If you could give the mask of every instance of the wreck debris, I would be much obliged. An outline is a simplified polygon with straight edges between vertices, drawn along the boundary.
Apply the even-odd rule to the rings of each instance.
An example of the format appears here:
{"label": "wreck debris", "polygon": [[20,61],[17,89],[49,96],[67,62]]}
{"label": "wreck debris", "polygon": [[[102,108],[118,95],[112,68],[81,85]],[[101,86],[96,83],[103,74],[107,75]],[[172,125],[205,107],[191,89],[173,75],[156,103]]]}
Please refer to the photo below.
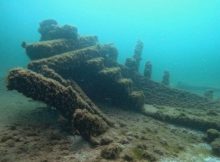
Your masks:
{"label": "wreck debris", "polygon": [[67,119],[71,119],[73,117],[71,117],[74,111],[73,107],[77,107],[77,97],[75,93],[71,88],[72,87],[66,87],[62,85],[58,82],[54,80],[45,77],[41,75],[28,70],[22,69],[13,69],[15,70],[11,70],[8,76],[8,83],[7,88],[10,90],[16,90],[19,92],[23,93],[25,96],[30,97],[36,100],[45,102],[46,103],[50,106],[57,107],[57,108]]}
{"label": "wreck debris", "polygon": [[131,101],[131,105],[133,105],[134,111],[136,109],[137,110],[141,108],[143,108],[143,106],[145,102],[145,96],[143,92],[144,91],[133,91],[130,95]]}
{"label": "wreck debris", "polygon": [[138,40],[136,46],[135,45],[134,56],[133,57],[137,65],[137,72],[139,69],[140,63],[142,59],[141,57],[142,55],[144,45],[142,41]]}
{"label": "wreck debris", "polygon": [[125,64],[126,66],[134,72],[138,72],[141,60],[142,60],[141,55],[142,55],[143,47],[144,47],[143,42],[139,40],[138,42],[137,40],[137,43],[135,47],[133,58],[127,58]]}
{"label": "wreck debris", "polygon": [[189,92],[171,88],[167,87],[155,82],[145,79],[145,81],[144,82],[139,85],[141,85],[145,88],[144,93],[147,100],[145,100],[145,103],[151,104],[155,104],[156,103],[159,105],[176,106],[186,108],[203,108],[209,106],[214,108],[215,107],[216,107],[214,103],[210,103],[207,99],[198,95],[190,93]]}
{"label": "wreck debris", "polygon": [[98,42],[98,37],[96,36],[80,36],[77,40],[77,46],[79,46],[75,49],[79,49],[87,47],[96,45]]}
{"label": "wreck debris", "polygon": [[[101,115],[87,100],[81,97],[84,95],[80,95],[78,90],[74,90],[72,86],[65,86],[54,80],[43,76],[29,70],[21,69],[15,69],[10,72],[8,78],[8,84],[7,86],[9,90],[16,90],[19,92],[24,94],[25,96],[33,98],[35,100],[41,101],[51,106],[56,108],[63,116],[67,118],[70,124],[75,126],[83,137],[85,137],[88,141],[91,136],[95,136],[105,132],[110,125],[102,119],[105,117]],[[95,118],[94,126],[88,127],[88,121],[90,121]],[[82,114],[81,119],[79,115],[80,111],[75,109],[81,109]],[[84,121],[81,123],[77,122],[80,120]],[[98,123],[98,126],[96,127],[95,123]],[[80,126],[76,125],[80,123]],[[87,129],[81,129],[85,127]]]}
{"label": "wreck debris", "polygon": [[147,61],[145,65],[144,71],[144,75],[147,79],[151,79],[152,73],[152,65],[150,61]]}
{"label": "wreck debris", "polygon": [[[115,56],[117,56],[117,51],[114,47],[110,45],[106,45],[102,46],[98,45],[68,52],[51,57],[34,61],[31,62],[28,66],[28,68],[34,71],[38,72],[41,67],[46,65],[57,73],[65,79],[73,80],[79,84],[80,86],[90,98],[103,102],[107,99],[111,100],[112,104],[120,105],[126,107],[130,107],[133,109],[140,110],[143,105],[137,104],[132,101],[134,101],[130,95],[132,91],[132,81],[122,76],[121,72],[121,68],[118,66],[114,66]],[[141,105],[138,109],[137,105]],[[127,100],[129,102],[123,102]],[[139,97],[142,98],[142,96]]]}
{"label": "wreck debris", "polygon": [[[16,90],[22,93],[26,96],[45,103],[56,108],[69,122],[73,129],[77,129],[80,135],[87,140],[95,144],[99,143],[94,138],[109,132],[115,135],[114,131],[109,131],[114,125],[100,110],[98,106],[93,101],[102,104],[107,102],[112,105],[129,109],[129,110],[142,111],[145,103],[167,105],[171,105],[183,107],[206,107],[211,104],[208,99],[197,95],[171,88],[163,85],[169,85],[169,72],[165,75],[163,84],[158,83],[151,80],[152,66],[150,62],[146,62],[145,77],[138,73],[143,49],[143,43],[138,41],[132,58],[127,59],[125,67],[117,62],[118,53],[116,48],[111,44],[100,45],[96,36],[91,36],[83,37],[78,35],[77,28],[67,25],[60,27],[55,20],[47,20],[40,23],[41,42],[30,44],[24,42],[22,45],[26,50],[27,55],[33,60],[28,65],[29,70],[21,69],[15,69],[10,72],[8,78],[8,90]],[[112,149],[109,145],[106,151],[101,152],[104,158],[117,158],[121,151],[115,145]],[[184,116],[181,116],[179,122],[185,121]],[[201,125],[201,121],[199,120],[195,123]],[[207,127],[210,127],[209,122]]]}
{"label": "wreck debris", "polygon": [[107,117],[103,115],[89,97],[100,102],[105,102],[107,98],[112,101],[112,104],[121,105],[137,110],[144,106],[144,96],[140,93],[135,93],[132,86],[132,80],[124,77],[121,73],[121,68],[117,63],[117,49],[110,44],[106,45],[97,45],[97,37],[93,36],[82,37],[70,38],[65,37],[66,32],[68,33],[66,29],[73,32],[73,28],[61,27],[57,26],[56,22],[52,20],[41,22],[40,30],[41,36],[41,42],[30,44],[23,43],[23,46],[26,50],[27,55],[34,61],[29,63],[28,68],[31,70],[19,69],[15,69],[10,72],[8,78],[8,90],[16,90],[33,99],[44,102],[50,106],[55,107],[69,122],[71,126],[79,131],[80,135],[87,140],[91,140],[95,136],[97,136],[107,131],[109,127],[115,126],[113,122],[109,121]]}
{"label": "wreck debris", "polygon": [[107,58],[109,59],[105,62],[106,66],[115,66],[115,65],[117,61],[118,55],[118,50],[116,48],[112,48],[114,47],[114,44],[110,43],[111,44],[106,44],[102,45],[103,49],[102,47],[101,52],[105,54],[105,58]]}
{"label": "wreck debris", "polygon": [[174,106],[186,108],[208,108],[206,107],[213,108],[218,108],[219,106],[219,102],[217,101],[211,101],[204,97],[196,94],[191,93],[187,91],[182,90],[173,88],[168,86],[164,86],[164,85],[158,82],[151,80],[150,80],[138,73],[133,72],[130,68],[121,65],[122,73],[124,77],[129,78],[133,81],[133,85],[134,89],[142,90],[144,92],[145,98],[145,104],[154,104],[159,105]]}
{"label": "wreck debris", "polygon": [[57,81],[63,85],[67,87],[70,86],[74,89],[83,100],[92,108],[91,112],[93,112],[97,114],[110,126],[114,126],[114,123],[112,121],[108,120],[108,118],[104,116],[99,109],[92,101],[84,92],[75,81],[71,80],[72,81],[63,79],[59,74],[58,74],[53,70],[48,68],[46,65],[44,65],[39,69],[38,73],[39,73],[48,78],[53,79]]}
{"label": "wreck debris", "polygon": [[132,58],[127,58],[125,64],[125,66],[129,68],[129,70],[133,72],[137,72],[136,69],[137,71],[137,66],[136,61]]}
{"label": "wreck debris", "polygon": [[166,86],[169,86],[170,84],[170,75],[169,71],[164,71],[164,72],[162,80],[162,84]]}
{"label": "wreck debris", "polygon": [[77,68],[83,66],[81,65],[85,65],[85,62],[90,59],[97,57],[101,57],[103,53],[101,53],[102,48],[105,48],[101,46],[96,45],[98,46],[93,46],[85,48],[79,50],[75,50],[71,51],[58,55],[51,57],[33,61],[29,63],[28,68],[32,69],[30,70],[35,70],[43,65],[47,65],[50,68],[55,70],[56,72],[60,74],[64,74],[64,71],[69,71],[69,73],[64,75],[67,77],[73,75],[73,71],[74,73],[77,69]]}
{"label": "wreck debris", "polygon": [[50,19],[44,21],[40,23],[40,26],[39,31],[41,35],[41,42],[34,43],[30,44],[26,44],[25,42],[22,43],[22,47],[26,49],[26,52],[28,56],[31,60],[39,59],[48,57],[62,53],[69,51],[83,48],[91,46],[96,45],[99,39],[95,36],[79,36],[77,32],[77,28],[67,25],[62,26],[62,27],[58,26],[58,23],[54,20]]}
{"label": "wreck debris", "polygon": [[[163,79],[162,84],[147,78],[147,77],[143,76],[139,73],[135,71],[135,60],[132,58],[128,58],[125,63],[125,66],[118,64],[119,67],[120,65],[122,75],[127,78],[131,79],[133,82],[133,89],[141,90],[144,92],[145,98],[145,104],[155,104],[159,105],[176,106],[186,108],[204,108],[208,107],[217,108],[219,107],[219,102],[210,100],[205,97],[182,90],[173,88],[169,86],[170,82],[170,75],[168,71],[166,71],[165,70]],[[145,64],[149,65],[149,70],[150,68],[150,62]]]}
{"label": "wreck debris", "polygon": [[[145,107],[143,113],[148,116],[150,116],[156,119],[167,122],[177,125],[179,125],[191,128],[202,131],[205,131],[209,129],[209,128],[213,128],[217,130],[220,130],[220,126],[219,121],[215,120],[211,120],[210,117],[202,116],[201,117],[197,114],[188,113],[184,113],[178,110],[178,108],[174,107],[162,107],[163,109],[163,111],[161,110],[159,106],[157,107],[150,108],[152,109],[147,109],[147,107]],[[188,115],[189,114],[191,115]]]}
{"label": "wreck debris", "polygon": [[95,137],[103,133],[108,129],[108,125],[97,115],[95,115],[91,113],[86,109],[76,109],[74,114],[73,117],[73,123],[75,127],[80,133],[80,135],[86,139],[86,140],[90,140],[91,137]]}
{"label": "wreck debris", "polygon": [[40,23],[40,27],[39,30],[38,30],[41,35],[41,41],[57,39],[63,38],[66,39],[71,39],[76,40],[78,36],[77,29],[78,28],[69,25],[65,25],[60,27],[56,21],[52,19],[50,19],[48,20],[43,21]]}
{"label": "wreck debris", "polygon": [[73,41],[75,40],[59,39],[55,39],[57,40],[42,41],[37,43],[29,44],[25,45],[24,48],[26,49],[26,53],[31,60],[32,60],[49,57],[54,55],[68,51],[74,49],[75,42]]}
{"label": "wreck debris", "polygon": [[60,54],[65,52],[79,49],[91,46],[96,45],[98,41],[96,36],[86,36],[82,37],[78,37],[80,38],[76,40],[72,39],[58,39],[43,41],[35,43],[29,44],[23,43],[22,47],[25,48],[26,52],[26,53],[31,60],[33,60],[45,58]]}

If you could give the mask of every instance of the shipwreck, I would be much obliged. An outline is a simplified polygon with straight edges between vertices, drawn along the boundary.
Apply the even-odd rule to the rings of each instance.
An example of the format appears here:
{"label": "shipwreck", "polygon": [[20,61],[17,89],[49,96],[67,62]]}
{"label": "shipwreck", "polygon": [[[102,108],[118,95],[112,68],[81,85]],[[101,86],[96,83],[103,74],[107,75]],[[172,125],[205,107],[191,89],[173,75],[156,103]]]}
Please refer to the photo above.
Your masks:
{"label": "shipwreck", "polygon": [[[210,128],[220,130],[219,124],[213,123],[204,123],[201,121],[188,121],[184,116],[180,118],[173,118],[156,113],[146,112],[144,108],[144,104],[170,106],[186,108],[195,108],[218,107],[219,104],[208,98],[173,88],[169,86],[169,72],[165,70],[162,83],[156,82],[151,79],[152,71],[152,65],[150,61],[146,61],[144,76],[139,71],[139,67],[142,60],[143,42],[138,41],[134,51],[134,55],[127,59],[125,65],[123,65],[117,62],[118,52],[117,48],[112,44],[99,44],[97,36],[80,36],[76,27],[68,25],[61,26],[54,20],[46,20],[40,23],[40,27],[38,31],[41,35],[40,41],[35,43],[29,43],[23,42],[21,46],[25,49],[27,56],[31,59],[26,68],[18,68],[10,70],[7,80],[7,88],[10,90],[16,90],[26,96],[38,101],[44,102],[49,106],[56,108],[60,113],[67,120],[69,125],[72,129],[69,131],[77,131],[83,138],[92,143],[98,145],[100,144],[99,137],[107,133],[112,129],[118,129],[115,125],[114,121],[109,120],[108,116],[102,113],[102,108],[95,103],[110,104],[129,111],[137,111],[161,120],[171,122],[175,121],[177,124],[198,127],[205,131]],[[195,123],[192,125],[188,122]]]}

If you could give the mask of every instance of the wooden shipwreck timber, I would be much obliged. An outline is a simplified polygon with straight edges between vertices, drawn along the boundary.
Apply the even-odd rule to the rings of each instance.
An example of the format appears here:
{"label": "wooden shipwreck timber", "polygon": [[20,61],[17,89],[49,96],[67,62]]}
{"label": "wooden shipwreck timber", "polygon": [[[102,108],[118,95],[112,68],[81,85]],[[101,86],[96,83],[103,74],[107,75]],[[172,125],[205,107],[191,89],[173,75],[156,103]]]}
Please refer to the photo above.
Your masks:
{"label": "wooden shipwreck timber", "polygon": [[[150,62],[147,62],[145,68],[145,74],[141,75],[138,71],[141,59],[143,44],[140,40],[135,48],[133,58],[128,58],[124,66],[117,62],[118,50],[111,44],[99,44],[96,36],[80,36],[77,31],[77,28],[67,25],[61,27],[57,25],[57,22],[53,20],[46,20],[41,23],[39,30],[42,39],[39,42],[30,44],[23,42],[22,45],[31,61],[28,65],[26,69],[19,68],[11,70],[8,76],[8,84],[7,86],[9,90],[16,90],[26,96],[38,101],[41,101],[52,107],[54,107],[67,119],[69,124],[74,130],[76,129],[82,137],[89,141],[107,132],[115,126],[113,122],[109,120],[107,116],[102,113],[100,108],[95,103],[109,104],[129,110],[141,112],[145,111],[144,104],[181,107],[184,108],[217,108],[218,104],[204,97],[181,90],[175,89],[169,87],[169,72],[165,74],[163,83],[159,83],[151,80],[152,66]],[[161,118],[151,113],[144,113],[159,119]],[[219,128],[217,125],[213,128]]]}

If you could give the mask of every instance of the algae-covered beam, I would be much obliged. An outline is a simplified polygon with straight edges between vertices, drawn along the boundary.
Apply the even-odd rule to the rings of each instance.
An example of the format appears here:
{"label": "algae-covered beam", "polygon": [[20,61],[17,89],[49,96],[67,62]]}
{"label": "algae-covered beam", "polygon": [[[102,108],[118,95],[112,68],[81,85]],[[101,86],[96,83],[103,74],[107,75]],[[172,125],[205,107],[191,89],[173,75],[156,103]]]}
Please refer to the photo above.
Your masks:
{"label": "algae-covered beam", "polygon": [[[92,137],[104,133],[108,129],[109,125],[104,119],[105,117],[98,111],[94,109],[93,105],[86,100],[84,100],[82,96],[71,86],[67,86],[67,87],[63,85],[59,82],[55,80],[47,78],[40,74],[38,74],[29,70],[21,69],[15,69],[9,72],[8,79],[8,84],[7,86],[9,90],[16,90],[21,93],[28,97],[30,97],[35,100],[44,102],[50,106],[55,107],[63,116],[67,118],[69,122],[77,128],[82,136],[88,140]],[[94,123],[93,119],[97,120]],[[79,116],[80,113],[80,118]]]}
{"label": "algae-covered beam", "polygon": [[75,90],[78,94],[90,107],[89,111],[92,113],[98,114],[108,125],[112,126],[115,124],[107,118],[99,109],[96,104],[94,104],[92,100],[87,96],[77,83],[73,80],[66,80],[52,69],[48,68],[48,66],[44,65],[37,71],[37,72],[48,78],[53,79],[57,81],[61,84],[67,87],[70,86]]}
{"label": "algae-covered beam", "polygon": [[28,97],[31,97],[32,99],[44,102],[50,106],[56,107],[61,113],[64,116],[68,119],[71,119],[74,111],[74,108],[78,106],[77,99],[77,95],[70,87],[66,87],[54,80],[44,77],[44,76],[28,70],[22,69],[13,69],[15,70],[11,70],[8,76],[8,83],[7,88],[10,90],[16,90],[21,93]]}
{"label": "algae-covered beam", "polygon": [[26,44],[25,42],[22,43],[22,47],[25,48],[26,52],[26,53],[31,60],[33,60],[45,58],[60,54],[65,52],[79,49],[87,47],[96,45],[98,41],[97,37],[95,36],[82,36],[84,37],[80,37],[77,39],[58,39],[43,41],[35,43],[30,44]]}
{"label": "algae-covered beam", "polygon": [[32,60],[33,60],[50,57],[54,55],[55,55],[66,52],[72,50],[73,50],[77,48],[77,45],[76,40],[70,39],[54,39],[56,40],[52,40],[37,42],[38,43],[27,44],[24,42],[23,41],[22,47],[25,48],[27,56]]}
{"label": "algae-covered beam", "polygon": [[[76,70],[77,72],[77,68],[85,66],[87,60],[98,57],[102,57],[109,58],[111,59],[112,55],[117,55],[117,51],[114,46],[108,45],[97,45],[93,46],[85,48],[79,50],[71,51],[55,56],[48,58],[32,61],[28,66],[28,68],[35,71],[43,65],[47,65],[49,68],[54,69],[57,73],[62,74],[64,74],[61,76],[65,78],[65,79],[73,75]],[[67,71],[69,72],[71,73],[67,73]]]}
{"label": "algae-covered beam", "polygon": [[[179,125],[191,128],[202,131],[206,131],[207,129],[212,128],[219,130],[220,130],[220,124],[218,121],[214,120],[207,120],[209,119],[205,116],[197,116],[191,112],[190,115],[177,110],[176,108],[169,107],[169,109],[172,109],[172,113],[166,113],[169,112],[168,108],[165,107],[163,111],[159,110],[156,108],[150,108],[149,110],[147,106],[145,109],[144,107],[143,114],[146,114],[144,115],[149,116],[159,120],[171,123],[177,125]],[[165,110],[166,110],[166,112],[162,112]],[[202,110],[201,111],[202,113]]]}

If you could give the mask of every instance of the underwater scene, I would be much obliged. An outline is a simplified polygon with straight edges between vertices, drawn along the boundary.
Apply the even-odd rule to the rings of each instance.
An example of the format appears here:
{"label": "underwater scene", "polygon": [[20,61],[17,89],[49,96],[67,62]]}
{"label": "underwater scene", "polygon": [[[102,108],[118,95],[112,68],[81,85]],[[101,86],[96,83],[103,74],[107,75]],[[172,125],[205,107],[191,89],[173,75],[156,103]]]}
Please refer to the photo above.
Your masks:
{"label": "underwater scene", "polygon": [[18,0],[1,0],[0,5],[1,17],[0,35],[0,162],[220,162],[220,0],[91,0]]}

